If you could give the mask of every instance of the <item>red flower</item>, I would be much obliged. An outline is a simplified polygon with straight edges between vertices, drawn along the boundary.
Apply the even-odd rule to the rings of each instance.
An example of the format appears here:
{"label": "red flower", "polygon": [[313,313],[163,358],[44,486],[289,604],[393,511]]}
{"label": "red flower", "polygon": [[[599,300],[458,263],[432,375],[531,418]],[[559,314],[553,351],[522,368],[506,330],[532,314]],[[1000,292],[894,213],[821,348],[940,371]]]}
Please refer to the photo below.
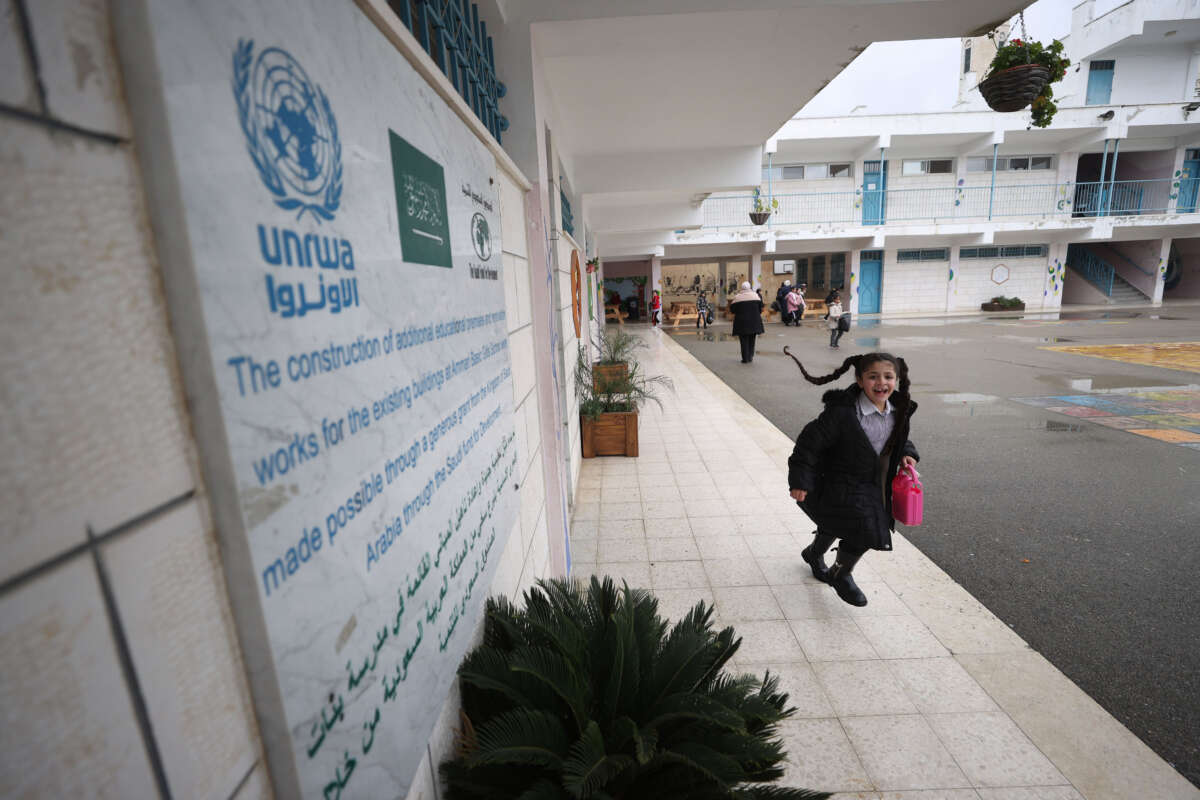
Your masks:
{"label": "red flower", "polygon": [[1010,43],[1014,45],[1018,45],[1022,44],[1021,40],[1019,39],[1012,39]]}

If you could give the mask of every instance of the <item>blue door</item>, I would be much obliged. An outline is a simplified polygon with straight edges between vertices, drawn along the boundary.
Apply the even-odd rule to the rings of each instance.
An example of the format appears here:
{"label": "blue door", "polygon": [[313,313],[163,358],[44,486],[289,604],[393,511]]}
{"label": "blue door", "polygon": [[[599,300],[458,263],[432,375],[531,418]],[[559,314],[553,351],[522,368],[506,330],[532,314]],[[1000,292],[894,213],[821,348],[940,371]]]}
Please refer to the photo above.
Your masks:
{"label": "blue door", "polygon": [[886,176],[887,162],[883,161],[881,170],[881,161],[864,161],[863,186],[863,201],[862,205],[864,225],[876,225],[881,224],[885,221],[886,211],[885,205],[886,199]]}
{"label": "blue door", "polygon": [[876,251],[872,253],[865,252],[861,255],[858,295],[859,293],[858,308],[859,314],[870,313],[880,313],[880,295],[882,264],[882,254]]}
{"label": "blue door", "polygon": [[1104,105],[1110,102],[1115,63],[1113,60],[1098,60],[1090,62],[1086,95],[1085,105]]}
{"label": "blue door", "polygon": [[1189,159],[1184,161],[1180,178],[1179,198],[1177,204],[1177,210],[1181,213],[1194,213],[1197,209],[1198,186],[1200,188],[1200,160]]}

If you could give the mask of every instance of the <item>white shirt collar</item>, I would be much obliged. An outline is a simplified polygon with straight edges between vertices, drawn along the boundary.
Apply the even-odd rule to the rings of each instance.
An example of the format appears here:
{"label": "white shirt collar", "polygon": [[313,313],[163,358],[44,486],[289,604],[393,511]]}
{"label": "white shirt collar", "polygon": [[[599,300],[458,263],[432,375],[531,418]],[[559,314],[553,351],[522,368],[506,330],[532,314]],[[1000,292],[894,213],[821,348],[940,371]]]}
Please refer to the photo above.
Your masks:
{"label": "white shirt collar", "polygon": [[876,414],[880,416],[886,416],[892,413],[893,409],[890,399],[886,401],[884,410],[881,412],[867,396],[865,392],[861,392],[857,404],[860,417],[868,416],[872,414]]}

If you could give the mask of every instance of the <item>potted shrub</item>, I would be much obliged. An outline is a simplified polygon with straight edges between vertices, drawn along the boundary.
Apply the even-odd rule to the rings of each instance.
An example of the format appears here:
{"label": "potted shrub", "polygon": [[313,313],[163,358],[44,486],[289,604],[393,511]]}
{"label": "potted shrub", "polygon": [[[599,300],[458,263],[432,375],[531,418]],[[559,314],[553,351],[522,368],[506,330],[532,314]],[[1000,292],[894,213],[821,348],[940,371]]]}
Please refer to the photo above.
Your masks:
{"label": "potted shrub", "polygon": [[996,296],[989,301],[981,304],[981,310],[988,311],[1020,311],[1025,309],[1025,305],[1019,298],[1015,297],[1010,298],[1002,296]]}
{"label": "potted shrub", "polygon": [[701,602],[673,625],[659,617],[657,600],[645,590],[616,587],[611,579],[541,581],[523,595],[523,610],[502,596],[487,600],[482,643],[467,655],[458,671],[463,706],[453,754],[439,766],[446,800],[515,800],[519,798],[594,798],[598,800],[715,800],[719,798],[822,800],[828,793],[769,785],[783,776],[785,753],[777,731],[780,722],[795,713],[774,676],[735,675],[722,671],[742,643],[732,628],[712,630],[713,607]]}
{"label": "potted shrub", "polygon": [[624,380],[628,372],[628,364],[637,350],[645,347],[645,342],[638,337],[627,333],[619,328],[611,331],[606,330],[599,335],[594,344],[600,357],[591,367],[593,390],[598,393],[603,392],[605,382]]}
{"label": "potted shrub", "polygon": [[581,448],[583,458],[611,455],[636,457],[639,453],[638,436],[638,409],[647,399],[661,404],[656,392],[662,387],[673,388],[672,381],[664,376],[651,376],[644,373],[640,364],[627,353],[623,372],[610,374],[598,379],[581,346],[578,350],[575,376],[581,423]]}
{"label": "potted shrub", "polygon": [[1043,128],[1048,126],[1057,110],[1051,85],[1063,78],[1070,61],[1062,56],[1063,43],[1054,39],[1049,46],[1026,38],[1022,13],[1021,20],[1022,38],[1006,40],[1006,34],[994,30],[986,35],[997,45],[997,51],[989,67],[987,75],[978,87],[989,107],[996,111],[1005,112],[1017,111],[1031,105],[1032,126]]}
{"label": "potted shrub", "polygon": [[778,200],[772,197],[768,201],[764,201],[760,190],[755,188],[753,198],[753,209],[750,213],[751,222],[755,225],[763,225],[768,220],[772,213],[778,209]]}

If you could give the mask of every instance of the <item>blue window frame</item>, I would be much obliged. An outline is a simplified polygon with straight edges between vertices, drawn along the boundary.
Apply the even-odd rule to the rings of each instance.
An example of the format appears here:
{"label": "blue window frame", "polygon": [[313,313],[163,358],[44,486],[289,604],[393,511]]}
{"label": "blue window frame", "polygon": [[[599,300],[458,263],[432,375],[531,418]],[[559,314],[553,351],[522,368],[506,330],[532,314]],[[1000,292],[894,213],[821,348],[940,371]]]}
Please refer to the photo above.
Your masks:
{"label": "blue window frame", "polygon": [[1104,105],[1110,102],[1115,65],[1115,60],[1098,60],[1090,62],[1085,105]]}
{"label": "blue window frame", "polygon": [[509,120],[499,112],[498,101],[506,95],[506,87],[496,76],[493,40],[487,33],[487,24],[480,20],[477,4],[456,0],[388,0],[388,5],[450,80],[455,89],[498,142],[509,126]]}

